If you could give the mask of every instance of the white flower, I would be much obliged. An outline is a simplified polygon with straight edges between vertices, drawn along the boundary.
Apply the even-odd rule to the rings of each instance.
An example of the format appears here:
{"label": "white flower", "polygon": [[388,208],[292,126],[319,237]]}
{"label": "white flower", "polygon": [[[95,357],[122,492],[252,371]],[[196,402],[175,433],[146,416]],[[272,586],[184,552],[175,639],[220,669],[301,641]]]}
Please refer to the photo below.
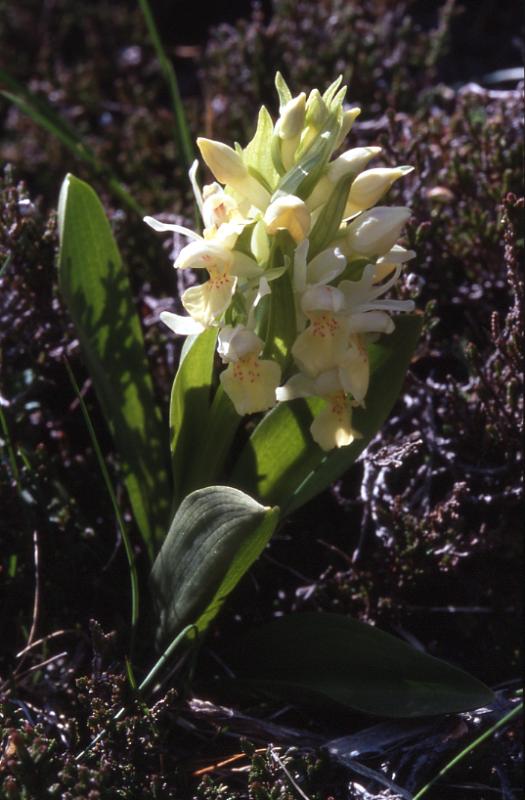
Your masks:
{"label": "white flower", "polygon": [[324,285],[308,288],[303,294],[301,300],[301,309],[308,319],[309,324],[299,335],[293,344],[291,352],[300,370],[310,377],[315,377],[321,373],[336,367],[342,360],[347,349],[348,335],[348,319],[342,312],[344,304],[344,295],[335,287]]}
{"label": "white flower", "polygon": [[339,247],[335,246],[323,250],[310,261],[308,261],[309,240],[303,240],[294,251],[293,274],[293,284],[295,292],[302,293],[309,287],[328,284],[337,278],[344,270],[347,262]]}
{"label": "white flower", "polygon": [[175,263],[175,267],[180,268],[206,269],[210,277],[205,283],[191,287],[184,292],[181,299],[183,305],[193,319],[208,328],[217,322],[230,305],[239,278],[251,279],[262,275],[262,269],[255,260],[241,252],[230,249],[220,242],[202,240],[191,243],[182,249]]}
{"label": "white flower", "polygon": [[244,220],[233,197],[227,194],[224,190],[217,182],[203,186],[202,199],[203,197],[203,208],[202,212],[205,228],[217,229],[225,223],[238,222],[242,220],[247,225],[251,220]]}
{"label": "white flower", "polygon": [[219,334],[218,351],[224,362],[228,363],[227,369],[220,374],[220,381],[225,391],[231,400],[238,414],[243,415],[264,411],[272,407],[276,401],[275,393],[281,377],[281,371],[279,365],[268,359],[260,359],[259,355],[264,347],[264,342],[246,327],[239,325],[235,327],[225,326]]}
{"label": "white flower", "polygon": [[377,299],[384,294],[397,282],[401,269],[399,264],[394,267],[393,275],[385,283],[377,284],[375,281],[376,267],[373,263],[365,267],[360,281],[343,280],[339,283],[338,289],[345,297],[344,305],[345,311],[348,315],[348,332],[353,333],[391,333],[395,327],[394,323],[387,312],[413,312],[414,306],[413,300]]}

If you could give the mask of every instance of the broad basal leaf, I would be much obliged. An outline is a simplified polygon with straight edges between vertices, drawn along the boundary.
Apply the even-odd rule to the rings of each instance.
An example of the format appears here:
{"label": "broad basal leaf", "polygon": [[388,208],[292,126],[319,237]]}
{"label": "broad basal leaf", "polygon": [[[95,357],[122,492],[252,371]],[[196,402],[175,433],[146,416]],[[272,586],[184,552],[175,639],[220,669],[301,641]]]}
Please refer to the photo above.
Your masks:
{"label": "broad basal leaf", "polygon": [[202,632],[219,611],[222,603],[264,548],[276,526],[279,512],[277,508],[264,507],[247,495],[233,488],[224,486],[212,486],[193,492],[184,499],[175,516],[167,537],[155,561],[151,576],[151,582],[160,620],[157,638],[161,641],[176,636],[186,625],[195,624]]}
{"label": "broad basal leaf", "polygon": [[392,717],[414,717],[457,712],[480,707],[493,701],[493,694],[483,683],[461,670],[415,649],[390,634],[342,615],[330,613],[304,613],[281,618],[252,633],[242,644],[238,676],[284,698],[298,700],[303,703],[329,701],[367,713]]}
{"label": "broad basal leaf", "polygon": [[164,536],[171,490],[168,479],[168,448],[160,413],[155,401],[153,387],[144,350],[142,331],[131,293],[127,272],[123,265],[107,219],[98,197],[88,184],[68,174],[62,186],[59,203],[59,231],[60,235],[59,276],[60,289],[72,318],[102,411],[114,438],[135,518],[151,556]]}
{"label": "broad basal leaf", "polygon": [[309,427],[316,412],[322,407],[323,401],[317,398],[281,403],[263,418],[252,434],[233,470],[232,483],[265,502],[276,503],[287,513],[303,504],[322,491],[345,472],[354,462],[385,421],[401,389],[407,367],[416,345],[421,327],[421,319],[415,315],[396,318],[396,330],[391,334],[383,337],[369,348],[371,377],[365,409],[355,409],[352,423],[362,437],[349,446],[333,450],[328,453],[323,452],[312,439]]}

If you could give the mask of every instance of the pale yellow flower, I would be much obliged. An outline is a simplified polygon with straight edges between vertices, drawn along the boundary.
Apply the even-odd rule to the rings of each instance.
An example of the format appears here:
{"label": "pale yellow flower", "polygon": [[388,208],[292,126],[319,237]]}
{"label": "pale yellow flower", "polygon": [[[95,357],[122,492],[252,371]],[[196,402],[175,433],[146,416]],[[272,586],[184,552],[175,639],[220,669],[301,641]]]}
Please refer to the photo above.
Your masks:
{"label": "pale yellow flower", "polygon": [[219,334],[218,352],[224,362],[228,363],[227,369],[220,374],[220,381],[226,393],[231,400],[238,414],[243,415],[264,411],[272,407],[276,401],[275,393],[281,378],[281,371],[279,365],[268,359],[260,359],[259,356],[265,343],[251,331],[240,325],[235,327],[225,326]]}
{"label": "pale yellow flower", "polygon": [[343,309],[344,301],[344,295],[336,288],[329,286],[317,286],[307,289],[304,293],[301,300],[301,307],[309,322],[308,326],[297,337],[292,347],[292,354],[300,370],[310,377],[314,377],[337,366],[341,361],[347,349],[348,333],[347,318],[339,312]]}
{"label": "pale yellow flower", "polygon": [[359,436],[353,428],[350,404],[343,391],[331,395],[325,398],[326,405],[315,417],[310,427],[312,437],[321,448],[326,451],[350,445]]}
{"label": "pale yellow flower", "polygon": [[338,371],[334,369],[323,373],[314,379],[300,373],[295,375],[283,386],[276,390],[277,401],[287,401],[302,397],[318,396],[324,400],[325,405],[314,419],[310,427],[312,437],[323,450],[327,451],[348,445],[361,436],[352,426],[352,408],[351,403],[342,386]]}

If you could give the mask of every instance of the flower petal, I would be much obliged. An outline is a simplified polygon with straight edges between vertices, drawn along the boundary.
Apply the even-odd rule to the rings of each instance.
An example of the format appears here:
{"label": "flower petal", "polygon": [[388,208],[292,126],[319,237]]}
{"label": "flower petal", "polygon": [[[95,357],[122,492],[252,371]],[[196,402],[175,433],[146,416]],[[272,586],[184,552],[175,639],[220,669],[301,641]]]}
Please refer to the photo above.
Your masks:
{"label": "flower petal", "polygon": [[371,311],[355,313],[350,316],[348,326],[349,333],[392,333],[395,328],[395,324],[388,314],[382,311]]}
{"label": "flower petal", "polygon": [[318,254],[307,266],[307,282],[310,284],[328,284],[343,272],[347,263],[345,257],[339,249],[337,247],[327,249]]}
{"label": "flower petal", "polygon": [[318,312],[310,316],[310,324],[296,339],[292,348],[292,353],[297,364],[301,370],[311,377],[316,377],[320,373],[338,366],[347,348],[347,320],[326,312]]}
{"label": "flower petal", "polygon": [[157,232],[176,232],[195,240],[202,240],[201,236],[195,232],[181,225],[164,223],[150,216],[144,216],[143,221]]}
{"label": "flower petal", "polygon": [[203,268],[209,271],[213,269],[219,269],[224,272],[229,271],[233,261],[231,250],[219,244],[215,244],[207,240],[201,239],[185,246],[180,252],[175,262],[174,267],[184,269],[188,268],[199,269]]}
{"label": "flower petal", "polygon": [[352,428],[351,419],[351,410],[348,401],[342,391],[327,398],[327,404],[315,418],[310,428],[314,440],[325,451],[349,445],[360,435]]}
{"label": "flower petal", "polygon": [[225,391],[231,400],[238,414],[243,415],[264,411],[276,404],[276,389],[280,381],[281,373],[279,365],[269,360],[260,360],[253,354],[229,364],[226,370],[220,374],[220,381]]}
{"label": "flower petal", "polygon": [[362,403],[367,393],[369,384],[370,372],[368,354],[366,348],[357,336],[352,338],[349,348],[344,358],[339,365],[338,372],[341,384],[346,393],[351,393],[353,397],[358,403]]}
{"label": "flower petal", "polygon": [[316,388],[315,381],[302,373],[298,373],[293,376],[282,386],[276,389],[276,399],[279,401],[289,401],[298,398],[304,398],[316,395]]}
{"label": "flower petal", "polygon": [[201,333],[205,328],[202,324],[190,317],[181,316],[167,311],[160,312],[160,320],[170,328],[175,333],[181,335],[191,335]]}
{"label": "flower petal", "polygon": [[184,292],[181,298],[182,304],[191,317],[205,327],[210,327],[219,319],[229,306],[236,287],[236,279],[223,275],[217,280],[210,280],[201,285],[191,287]]}
{"label": "flower petal", "polygon": [[222,328],[219,334],[218,339],[217,351],[224,362],[229,362],[236,361],[250,354],[257,356],[264,347],[264,342],[251,330],[242,325],[238,325],[234,327],[227,325]]}

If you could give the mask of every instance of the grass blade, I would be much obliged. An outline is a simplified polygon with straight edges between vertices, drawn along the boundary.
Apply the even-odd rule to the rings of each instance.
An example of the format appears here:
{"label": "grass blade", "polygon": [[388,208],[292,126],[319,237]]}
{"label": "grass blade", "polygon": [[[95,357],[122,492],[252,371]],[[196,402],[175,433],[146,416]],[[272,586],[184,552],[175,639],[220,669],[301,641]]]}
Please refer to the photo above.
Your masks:
{"label": "grass blade", "polygon": [[413,800],[420,800],[434,784],[460,761],[477,747],[489,738],[500,728],[508,724],[523,711],[523,702],[520,703],[477,738],[466,747],[449,762],[423,787],[413,796]]}
{"label": "grass blade", "polygon": [[20,476],[14,448],[12,442],[6,416],[4,414],[1,404],[0,405],[0,429],[4,437],[4,442],[2,442],[3,447],[7,450],[7,454],[13,479],[14,479],[19,495],[21,491]]}
{"label": "grass blade", "polygon": [[67,121],[57,113],[47,101],[33,93],[13,78],[4,70],[0,68],[0,81],[8,87],[8,91],[2,89],[0,92],[6,99],[17,107],[38,125],[56,138],[78,158],[86,163],[98,174],[103,175],[106,183],[115,196],[129,208],[141,216],[144,216],[144,210],[118,179],[97,157],[91,148],[85,144],[79,135]]}
{"label": "grass blade", "polygon": [[194,159],[194,152],[188,124],[181,98],[175,71],[164,49],[149,5],[148,0],[137,0],[143,14],[150,38],[169,88],[175,121],[175,140],[186,169],[190,167]]}

